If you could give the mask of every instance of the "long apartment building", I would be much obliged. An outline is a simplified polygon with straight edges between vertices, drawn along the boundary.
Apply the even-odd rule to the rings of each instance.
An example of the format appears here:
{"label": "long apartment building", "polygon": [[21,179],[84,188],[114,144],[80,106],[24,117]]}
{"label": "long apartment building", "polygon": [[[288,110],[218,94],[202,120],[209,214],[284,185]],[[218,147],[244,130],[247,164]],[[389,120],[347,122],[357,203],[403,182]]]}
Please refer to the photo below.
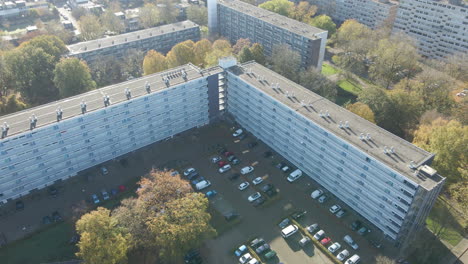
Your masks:
{"label": "long apartment building", "polygon": [[304,172],[311,178],[356,211],[379,229],[389,238],[401,243],[409,241],[422,226],[441,189],[445,179],[429,166],[435,156],[423,150],[291,81],[256,63],[247,63],[242,65],[229,68],[226,75],[227,106],[226,110],[233,115],[237,122]]}
{"label": "long apartment building", "polygon": [[393,32],[403,32],[416,39],[421,55],[435,59],[442,59],[454,54],[468,53],[468,5],[464,2],[460,0],[452,0],[448,1],[440,0],[400,0],[400,4],[394,25]]}
{"label": "long apartment building", "polygon": [[32,9],[48,9],[48,4],[46,1],[28,2],[22,0],[18,1],[8,1],[0,0],[0,19],[17,19],[20,17],[27,17]]}
{"label": "long apartment building", "polygon": [[189,64],[165,72],[106,87],[55,102],[5,116],[0,117],[0,130],[2,134],[0,141],[0,204],[27,194],[32,190],[44,188],[59,180],[75,176],[78,172],[189,129],[207,124],[219,114],[218,73],[222,72],[219,67],[203,71]]}
{"label": "long apartment building", "polygon": [[220,60],[220,66],[202,71],[190,64],[161,73],[107,87],[49,104],[1,117],[2,135],[0,142],[0,203],[26,195],[31,190],[43,188],[59,180],[74,176],[80,171],[197,126],[202,126],[216,119],[227,111],[245,128],[299,168],[307,175],[356,211],[397,243],[407,243],[422,226],[445,180],[430,167],[434,155],[407,142],[331,102],[254,62],[237,65],[235,59]]}
{"label": "long apartment building", "polygon": [[363,24],[373,29],[375,29],[386,24],[392,24],[396,14],[398,6],[398,2],[387,0],[308,0],[308,2],[318,7],[319,12],[327,15],[337,22],[341,23],[349,19],[354,19]]}
{"label": "long apartment building", "polygon": [[241,38],[247,38],[254,43],[260,43],[264,48],[265,55],[270,56],[275,45],[286,44],[293,50],[300,54],[302,67],[307,67],[312,66],[320,69],[323,61],[328,32],[323,30],[269,11],[238,0],[208,0],[209,24],[210,32],[217,33],[234,43]]}
{"label": "long apartment building", "polygon": [[111,55],[118,58],[123,56],[129,49],[136,49],[145,52],[151,50],[155,50],[162,53],[167,53],[174,45],[187,40],[200,41],[200,26],[190,20],[184,21],[152,28],[132,32],[118,35],[79,43],[67,46],[69,51],[68,55],[82,59],[90,63],[102,56]]}

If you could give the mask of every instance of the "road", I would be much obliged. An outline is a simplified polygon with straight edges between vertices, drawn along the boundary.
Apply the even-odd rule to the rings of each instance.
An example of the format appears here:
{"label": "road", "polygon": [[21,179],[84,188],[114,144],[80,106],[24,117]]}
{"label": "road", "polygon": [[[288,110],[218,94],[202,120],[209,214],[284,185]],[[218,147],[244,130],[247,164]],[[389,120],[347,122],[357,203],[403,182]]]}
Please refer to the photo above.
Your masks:
{"label": "road", "polygon": [[68,11],[62,7],[57,7],[58,13],[59,11],[61,21],[66,20],[71,21],[73,25],[74,29],[75,35],[79,35],[80,34],[79,27],[77,20],[72,16],[71,12]]}

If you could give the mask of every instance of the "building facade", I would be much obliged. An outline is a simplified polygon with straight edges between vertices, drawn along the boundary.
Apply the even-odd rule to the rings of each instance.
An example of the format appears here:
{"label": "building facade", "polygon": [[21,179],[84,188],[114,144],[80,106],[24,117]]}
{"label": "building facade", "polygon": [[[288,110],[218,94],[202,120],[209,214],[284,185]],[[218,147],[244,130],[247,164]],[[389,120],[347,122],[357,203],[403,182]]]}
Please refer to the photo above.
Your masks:
{"label": "building facade", "polygon": [[29,16],[30,10],[35,9],[48,9],[48,3],[44,1],[31,2],[21,1],[6,1],[0,0],[0,19],[16,19],[23,16],[25,17]]}
{"label": "building facade", "polygon": [[468,53],[468,6],[462,1],[455,0],[451,1],[435,0],[400,0],[400,6],[398,10],[394,25],[393,32],[404,32],[416,40],[421,54],[426,57],[436,59],[443,59],[451,55],[456,54]]}
{"label": "building facade", "polygon": [[411,239],[418,230],[424,226],[425,220],[445,180],[428,166],[433,159],[433,155],[395,136],[367,121],[273,72],[255,63],[248,63],[227,69],[227,102],[226,111],[231,113],[237,122],[299,168],[311,178],[356,211],[384,233],[387,238],[403,243]]}
{"label": "building facade", "polygon": [[375,29],[386,24],[392,24],[396,14],[398,6],[398,2],[386,0],[309,0],[308,2],[318,7],[320,13],[328,15],[334,20],[341,23],[349,19],[354,19],[363,24],[373,29]]}
{"label": "building facade", "polygon": [[69,52],[68,56],[76,57],[84,60],[90,63],[100,56],[104,56],[111,55],[118,58],[124,56],[127,51],[131,49],[136,49],[145,52],[153,50],[166,54],[174,45],[187,40],[200,41],[200,26],[188,20],[158,27],[146,29],[105,38],[83,42],[67,46]]}
{"label": "building facade", "polygon": [[[207,124],[219,114],[218,73],[222,71],[218,67],[202,71],[190,64],[169,71],[148,76],[127,82],[103,88],[50,104],[33,108],[10,115],[0,117],[2,136],[0,140],[0,204],[27,194],[32,190],[44,188],[59,180],[75,176],[78,172],[192,128]],[[7,126],[7,134],[3,134]]]}
{"label": "building facade", "polygon": [[292,50],[299,52],[301,59],[301,67],[307,67],[312,66],[321,69],[324,56],[328,32],[280,15],[238,0],[210,0],[208,3],[210,32],[216,32],[225,37],[234,43],[241,38],[247,38],[253,43],[260,43],[264,48],[265,55],[270,56],[275,45],[287,44]]}

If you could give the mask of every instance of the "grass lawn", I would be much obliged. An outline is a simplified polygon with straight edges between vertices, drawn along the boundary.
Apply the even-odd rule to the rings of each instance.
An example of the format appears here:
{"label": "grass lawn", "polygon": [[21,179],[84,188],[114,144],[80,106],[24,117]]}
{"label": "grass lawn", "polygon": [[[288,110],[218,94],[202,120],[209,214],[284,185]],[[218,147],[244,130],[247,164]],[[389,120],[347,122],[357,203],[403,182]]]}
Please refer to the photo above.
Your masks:
{"label": "grass lawn", "polygon": [[450,245],[455,246],[460,242],[463,237],[463,226],[459,223],[457,219],[449,209],[445,203],[441,200],[437,200],[431,212],[426,220],[426,222],[428,229],[435,233],[440,230],[441,225],[446,226],[440,233],[440,239],[450,244]]}
{"label": "grass lawn", "polygon": [[344,80],[341,80],[337,83],[339,87],[348,92],[353,94],[353,95],[357,96],[362,89],[362,87],[356,82],[352,80],[348,79]]}
{"label": "grass lawn", "polygon": [[33,235],[28,238],[15,242],[1,249],[0,250],[0,263],[17,264],[43,263],[76,259],[74,254],[77,250],[75,246],[69,244],[69,241],[73,235],[74,231],[72,223],[68,222],[62,222],[48,228],[33,234]]}
{"label": "grass lawn", "polygon": [[322,69],[322,74],[326,76],[329,76],[335,74],[339,72],[339,69],[336,68],[328,64],[324,63],[323,62]]}

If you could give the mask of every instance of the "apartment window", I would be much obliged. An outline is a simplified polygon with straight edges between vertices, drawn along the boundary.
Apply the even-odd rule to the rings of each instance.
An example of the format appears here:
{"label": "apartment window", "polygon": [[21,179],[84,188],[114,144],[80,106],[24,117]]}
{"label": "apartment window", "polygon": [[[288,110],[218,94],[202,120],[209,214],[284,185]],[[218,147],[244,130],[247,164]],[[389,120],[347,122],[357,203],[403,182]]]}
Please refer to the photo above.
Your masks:
{"label": "apartment window", "polygon": [[372,160],[368,157],[366,157],[366,161],[370,163],[371,161]]}
{"label": "apartment window", "polygon": [[368,171],[369,168],[367,166],[363,166],[363,169],[367,171]]}

